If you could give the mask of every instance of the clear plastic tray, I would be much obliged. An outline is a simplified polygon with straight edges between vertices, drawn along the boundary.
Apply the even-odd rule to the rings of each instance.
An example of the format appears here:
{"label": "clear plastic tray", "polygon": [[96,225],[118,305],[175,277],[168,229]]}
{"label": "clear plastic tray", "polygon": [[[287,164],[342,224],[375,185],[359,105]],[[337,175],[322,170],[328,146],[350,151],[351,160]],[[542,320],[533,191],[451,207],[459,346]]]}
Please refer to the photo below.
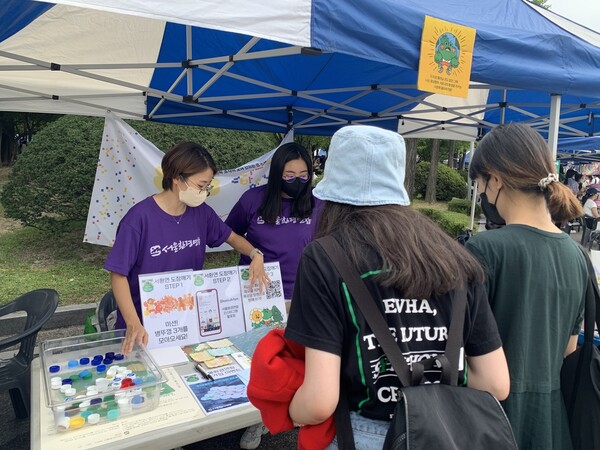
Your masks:
{"label": "clear plastic tray", "polygon": [[134,414],[151,410],[158,406],[162,384],[165,380],[164,375],[144,348],[135,344],[133,350],[126,356],[120,354],[122,343],[125,335],[123,330],[92,334],[51,340],[41,343],[41,359],[47,404],[53,411],[56,426],[59,431],[72,430],[122,418]]}

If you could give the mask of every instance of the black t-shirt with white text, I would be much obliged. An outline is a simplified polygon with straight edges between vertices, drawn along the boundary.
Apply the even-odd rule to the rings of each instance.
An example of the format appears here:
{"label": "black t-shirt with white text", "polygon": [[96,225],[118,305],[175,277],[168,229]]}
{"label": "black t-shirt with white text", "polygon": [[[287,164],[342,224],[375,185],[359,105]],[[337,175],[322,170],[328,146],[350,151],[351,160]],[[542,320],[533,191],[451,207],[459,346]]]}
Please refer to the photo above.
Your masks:
{"label": "black t-shirt with white text", "polygon": [[[311,242],[303,253],[297,274],[291,310],[285,332],[286,337],[307,347],[332,353],[341,357],[341,371],[350,409],[368,418],[390,421],[398,396],[400,383],[358,307],[353,300],[332,262],[318,242]],[[378,273],[376,254],[365,255],[367,263],[372,264],[373,270],[361,275],[387,321],[388,325],[409,365],[414,361],[430,358],[444,353],[451,314],[451,299],[448,294],[439,298],[417,299],[405,299],[399,291],[376,284],[373,279]],[[480,285],[469,287],[463,336],[466,356],[481,356],[501,347],[499,334],[487,300],[485,288]],[[437,382],[440,373],[434,369],[425,373],[425,382]]]}

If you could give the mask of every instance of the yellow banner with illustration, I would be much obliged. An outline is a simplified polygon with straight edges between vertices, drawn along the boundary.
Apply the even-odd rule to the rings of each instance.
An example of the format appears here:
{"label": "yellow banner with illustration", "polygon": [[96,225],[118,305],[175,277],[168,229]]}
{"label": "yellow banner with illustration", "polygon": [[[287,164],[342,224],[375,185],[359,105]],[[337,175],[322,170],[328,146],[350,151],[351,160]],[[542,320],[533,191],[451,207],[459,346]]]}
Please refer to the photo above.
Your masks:
{"label": "yellow banner with illustration", "polygon": [[476,29],[456,24],[432,17],[426,15],[423,30],[421,44],[421,54],[419,64],[418,81],[417,86],[419,90],[446,95],[466,98],[468,94]]}

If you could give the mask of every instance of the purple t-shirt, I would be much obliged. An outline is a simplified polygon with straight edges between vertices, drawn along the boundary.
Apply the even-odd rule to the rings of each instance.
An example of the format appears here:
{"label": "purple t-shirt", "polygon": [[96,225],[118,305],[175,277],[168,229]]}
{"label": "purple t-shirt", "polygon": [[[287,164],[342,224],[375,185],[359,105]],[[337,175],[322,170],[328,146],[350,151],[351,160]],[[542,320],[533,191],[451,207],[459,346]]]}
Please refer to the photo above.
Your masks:
{"label": "purple t-shirt", "polygon": [[[231,230],[218,216],[209,205],[203,204],[197,207],[187,207],[178,224],[174,217],[162,210],[152,196],[136,204],[128,211],[119,224],[114,245],[104,265],[106,270],[126,276],[128,280],[132,297],[138,315],[142,320],[139,289],[138,274],[145,274],[188,269],[198,270],[202,269],[205,257],[205,246],[215,247],[220,245],[230,237]],[[125,328],[124,321],[119,311],[116,327]]]}
{"label": "purple t-shirt", "polygon": [[[264,253],[265,262],[279,261],[280,266],[285,298],[291,300],[297,270],[302,250],[312,239],[315,231],[318,213],[321,204],[320,200],[313,197],[314,205],[311,215],[306,218],[299,218],[293,217],[291,211],[293,200],[282,198],[282,210],[275,223],[271,224],[265,222],[258,212],[267,190],[267,186],[263,185],[249,190],[245,192],[231,210],[226,222],[237,234],[245,235],[248,241]],[[250,263],[250,258],[242,255],[240,259],[240,265],[246,265]]]}

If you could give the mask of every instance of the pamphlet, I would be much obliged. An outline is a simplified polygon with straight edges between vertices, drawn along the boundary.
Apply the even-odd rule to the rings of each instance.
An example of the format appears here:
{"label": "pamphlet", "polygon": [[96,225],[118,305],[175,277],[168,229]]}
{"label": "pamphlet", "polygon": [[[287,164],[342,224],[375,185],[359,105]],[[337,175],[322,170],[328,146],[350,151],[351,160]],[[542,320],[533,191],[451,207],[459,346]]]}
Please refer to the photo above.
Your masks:
{"label": "pamphlet", "polygon": [[249,403],[246,391],[246,385],[239,376],[234,375],[209,381],[204,380],[198,372],[182,376],[184,380],[206,414],[227,409],[238,407]]}

